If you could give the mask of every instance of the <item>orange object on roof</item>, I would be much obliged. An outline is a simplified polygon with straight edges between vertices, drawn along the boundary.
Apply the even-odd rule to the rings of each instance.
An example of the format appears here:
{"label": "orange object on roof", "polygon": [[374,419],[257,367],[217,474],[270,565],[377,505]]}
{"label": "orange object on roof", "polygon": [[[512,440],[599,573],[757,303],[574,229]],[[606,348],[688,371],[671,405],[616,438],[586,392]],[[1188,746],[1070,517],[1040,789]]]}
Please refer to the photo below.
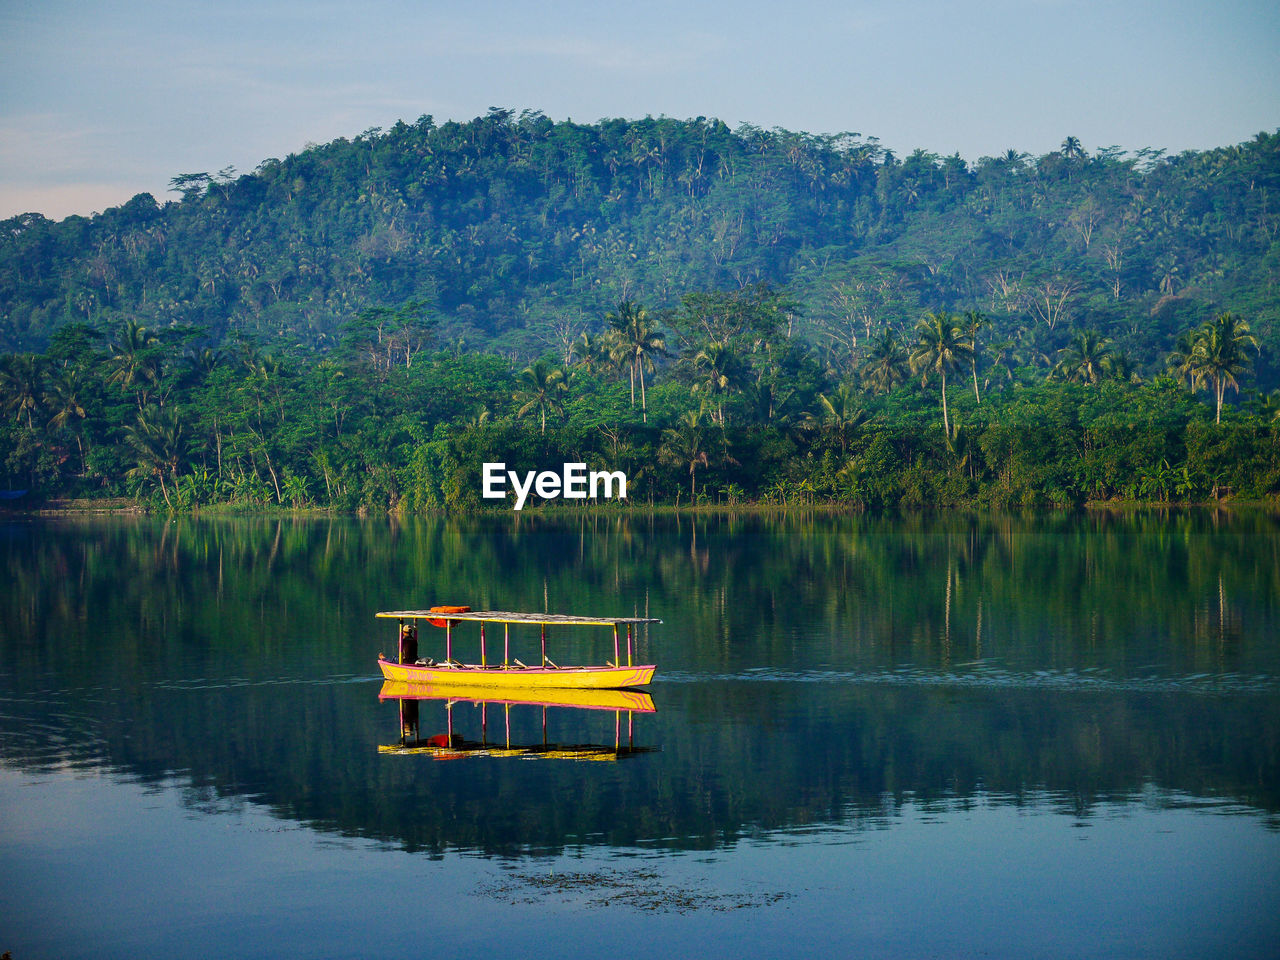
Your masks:
{"label": "orange object on roof", "polygon": [[[430,607],[428,612],[435,613],[466,613],[472,609],[468,606],[453,606],[444,605]],[[427,622],[436,627],[443,628],[447,625],[447,619],[429,619]]]}

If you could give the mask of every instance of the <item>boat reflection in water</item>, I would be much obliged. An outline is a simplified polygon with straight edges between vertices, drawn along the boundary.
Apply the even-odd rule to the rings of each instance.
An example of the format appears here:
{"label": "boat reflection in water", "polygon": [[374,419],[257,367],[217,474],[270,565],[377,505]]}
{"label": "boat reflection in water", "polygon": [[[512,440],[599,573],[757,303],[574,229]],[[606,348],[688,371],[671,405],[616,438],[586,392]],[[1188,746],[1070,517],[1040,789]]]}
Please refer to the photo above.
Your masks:
{"label": "boat reflection in water", "polygon": [[[400,719],[400,742],[379,747],[379,753],[394,755],[428,755],[437,760],[463,759],[473,757],[518,757],[528,759],[557,759],[587,761],[612,761],[654,751],[658,748],[634,745],[634,717],[636,713],[651,714],[657,712],[652,699],[646,692],[628,689],[566,689],[535,691],[504,690],[482,691],[473,687],[386,681],[379,694],[380,700],[398,700]],[[548,737],[548,708],[559,708],[575,711],[604,711],[613,713],[613,743],[556,743]],[[541,708],[541,742],[512,743],[512,707]],[[424,700],[443,703],[445,731],[422,739],[419,730],[419,710]],[[455,729],[453,711],[456,704],[468,704],[479,708],[479,740],[468,739]],[[500,738],[491,739],[489,725],[491,719],[502,724]]]}

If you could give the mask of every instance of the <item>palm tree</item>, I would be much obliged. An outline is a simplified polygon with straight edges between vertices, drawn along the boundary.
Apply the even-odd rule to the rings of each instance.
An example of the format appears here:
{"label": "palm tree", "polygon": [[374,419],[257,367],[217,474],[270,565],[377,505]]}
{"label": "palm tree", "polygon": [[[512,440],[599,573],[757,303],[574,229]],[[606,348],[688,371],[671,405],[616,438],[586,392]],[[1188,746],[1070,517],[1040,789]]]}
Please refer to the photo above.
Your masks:
{"label": "palm tree", "polygon": [[522,404],[517,413],[518,418],[536,410],[540,414],[541,432],[545,436],[546,417],[548,412],[555,414],[563,414],[563,396],[568,390],[565,371],[561,368],[550,366],[545,360],[539,359],[533,364],[523,369],[517,377],[522,388],[514,394],[514,399]]}
{"label": "palm tree", "polygon": [[15,411],[15,419],[26,419],[28,429],[32,429],[32,414],[40,406],[44,396],[44,370],[42,358],[31,354],[18,354],[5,358],[0,368],[0,399],[5,409]]}
{"label": "palm tree", "polygon": [[916,328],[918,339],[910,357],[911,371],[921,374],[922,385],[926,383],[931,373],[938,373],[941,383],[941,394],[945,433],[949,436],[951,431],[946,396],[946,376],[948,371],[955,369],[972,355],[972,348],[964,335],[959,323],[945,311],[927,314],[918,321]]}
{"label": "palm tree", "polygon": [[962,473],[968,472],[970,479],[974,479],[974,441],[970,433],[958,419],[945,439],[947,450],[956,460],[957,470]]}
{"label": "palm tree", "polygon": [[127,472],[125,476],[138,479],[152,477],[158,478],[167,507],[173,508],[167,489],[166,475],[170,476],[176,484],[181,457],[183,427],[177,415],[172,408],[158,408],[150,405],[139,411],[136,423],[126,428],[124,438],[127,445],[133,450],[137,464]]}
{"label": "palm tree", "polygon": [[846,453],[848,445],[859,426],[867,421],[867,413],[858,401],[857,392],[848,384],[841,384],[832,397],[825,394],[819,394],[820,415],[822,430],[829,437],[839,441],[842,459]]}
{"label": "palm tree", "polygon": [[1135,384],[1140,384],[1143,380],[1130,358],[1124,351],[1114,351],[1111,358],[1111,377],[1120,382]]}
{"label": "palm tree", "polygon": [[160,376],[160,359],[149,349],[157,344],[158,340],[145,326],[130,317],[125,323],[116,341],[110,347],[110,353],[106,362],[112,371],[107,378],[107,382],[119,384],[123,390],[140,385],[137,399],[140,411],[146,403],[149,391],[146,385],[158,383]]}
{"label": "palm tree", "polygon": [[647,407],[644,374],[645,369],[654,370],[656,357],[667,356],[665,338],[651,322],[645,308],[625,299],[618,306],[616,312],[608,314],[606,318],[612,328],[610,335],[613,341],[613,357],[621,364],[625,363],[630,370],[632,387],[632,405],[634,405],[635,383],[639,379],[642,408],[642,420],[647,423]]}
{"label": "palm tree", "polygon": [[84,385],[80,372],[76,367],[65,367],[51,379],[48,393],[49,405],[53,413],[48,426],[58,430],[69,428],[76,439],[82,462],[82,473],[87,473],[87,466],[81,430],[71,427],[72,420],[84,420],[87,414],[80,400]]}
{"label": "palm tree", "polygon": [[1239,392],[1239,378],[1251,368],[1252,361],[1245,352],[1248,347],[1258,348],[1258,341],[1251,333],[1247,323],[1228,312],[1224,312],[1202,326],[1195,339],[1190,362],[1191,375],[1195,384],[1200,386],[1207,380],[1212,382],[1216,403],[1216,423],[1220,423],[1224,395],[1227,387]]}
{"label": "palm tree", "polygon": [[1059,359],[1052,372],[1054,376],[1068,381],[1094,385],[1112,376],[1115,370],[1115,357],[1111,347],[1112,340],[1101,336],[1097,331],[1091,330],[1075,334],[1068,346],[1058,351]]}
{"label": "palm tree", "polygon": [[482,404],[478,410],[461,423],[463,427],[467,432],[475,432],[483,429],[492,421],[492,413],[487,405]]}
{"label": "palm tree", "polygon": [[675,426],[664,430],[662,434],[662,442],[658,452],[660,461],[679,467],[687,467],[691,483],[691,504],[696,504],[696,468],[709,466],[709,457],[703,446],[703,424],[702,411],[687,411],[678,419]]}
{"label": "palm tree", "polygon": [[1187,330],[1178,337],[1173,350],[1166,359],[1166,370],[1179,382],[1185,381],[1190,388],[1194,389],[1194,378],[1192,374],[1193,358],[1196,342],[1195,332]]}
{"label": "palm tree", "polygon": [[964,313],[964,330],[971,350],[970,361],[976,403],[980,403],[979,385],[976,370],[976,359],[978,355],[978,341],[981,331],[990,324],[988,320],[980,311],[970,310]]}
{"label": "palm tree", "polygon": [[1280,389],[1273,389],[1270,393],[1264,394],[1259,391],[1255,392],[1250,403],[1252,411],[1265,422],[1272,423],[1280,423]]}
{"label": "palm tree", "polygon": [[609,344],[607,336],[601,335],[593,335],[584,331],[570,347],[570,356],[573,363],[589,372],[593,372],[606,365],[610,358]]}
{"label": "palm tree", "polygon": [[702,347],[688,362],[700,372],[702,378],[693,385],[693,393],[706,392],[710,401],[715,403],[716,421],[723,427],[724,423],[723,399],[725,394],[739,387],[744,370],[743,365],[732,347],[720,341],[711,341]]}
{"label": "palm tree", "polygon": [[771,423],[791,434],[800,435],[807,431],[812,418],[805,415],[799,401],[799,392],[795,387],[782,384],[774,377],[768,377],[762,374],[744,388],[743,393],[750,406],[754,419],[761,424]]}
{"label": "palm tree", "polygon": [[869,348],[865,362],[861,366],[860,373],[863,383],[874,393],[887,393],[906,380],[908,368],[908,356],[902,344],[887,329]]}
{"label": "palm tree", "polygon": [[251,350],[242,358],[247,374],[244,380],[243,391],[253,399],[256,415],[256,429],[249,427],[260,441],[260,447],[277,493],[277,502],[284,502],[280,493],[278,473],[271,457],[268,438],[282,428],[286,422],[285,365],[281,359],[270,352],[259,352]]}
{"label": "palm tree", "polygon": [[192,376],[198,381],[204,381],[223,362],[224,356],[222,350],[206,347],[197,352],[192,352],[186,357]]}

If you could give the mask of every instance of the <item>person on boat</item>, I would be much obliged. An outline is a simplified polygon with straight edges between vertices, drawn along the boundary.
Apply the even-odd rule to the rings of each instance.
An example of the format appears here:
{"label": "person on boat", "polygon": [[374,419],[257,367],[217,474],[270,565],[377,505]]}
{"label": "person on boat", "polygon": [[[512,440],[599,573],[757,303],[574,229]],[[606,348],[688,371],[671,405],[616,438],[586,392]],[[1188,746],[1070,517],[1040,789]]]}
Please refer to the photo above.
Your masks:
{"label": "person on boat", "polygon": [[418,637],[416,624],[404,624],[401,629],[400,644],[400,664],[413,664],[417,659]]}

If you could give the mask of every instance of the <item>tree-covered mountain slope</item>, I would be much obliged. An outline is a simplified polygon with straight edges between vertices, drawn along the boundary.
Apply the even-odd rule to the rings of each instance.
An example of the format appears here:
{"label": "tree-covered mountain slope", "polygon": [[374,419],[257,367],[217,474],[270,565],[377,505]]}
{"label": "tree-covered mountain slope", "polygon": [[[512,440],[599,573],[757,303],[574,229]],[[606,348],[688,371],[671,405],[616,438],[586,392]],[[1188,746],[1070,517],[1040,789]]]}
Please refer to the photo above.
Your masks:
{"label": "tree-covered mountain slope", "polygon": [[973,163],[920,151],[899,158],[858,134],[822,136],[725,124],[704,118],[554,123],[540,113],[495,110],[470,122],[437,124],[427,117],[265,161],[251,174],[184,174],[173,179],[177,199],[160,204],[147,193],[96,216],[53,222],[33,214],[8,219],[0,232],[0,346],[10,351],[43,350],[54,331],[77,320],[107,331],[130,319],[152,328],[196,326],[212,347],[236,333],[262,343],[321,350],[336,345],[346,325],[364,309],[419,300],[435,320],[438,343],[462,340],[527,358],[550,348],[560,353],[623,299],[662,309],[690,292],[737,289],[762,281],[786,292],[797,334],[852,357],[883,330],[907,333],[924,311],[978,309],[1024,350],[1050,356],[1081,330],[1099,330],[1139,369],[1160,370],[1179,333],[1227,309],[1247,319],[1260,342],[1258,381],[1274,386],[1280,322],[1280,134],[1262,133],[1246,144],[1169,157],[1158,151],[1086,150],[1070,136],[1060,150],[1035,159],[1013,150]]}
{"label": "tree-covered mountain slope", "polygon": [[856,134],[822,137],[667,118],[577,125],[497,110],[467,124],[403,123],[264,163],[252,174],[183,174],[173,181],[182,198],[160,205],[146,194],[93,218],[11,218],[0,239],[0,499],[131,496],[171,511],[217,504],[408,512],[483,508],[483,465],[501,461],[522,472],[571,462],[626,472],[632,503],[826,502],[870,509],[946,505],[1079,504],[1091,500],[1212,501],[1280,497],[1280,133],[1234,147],[1168,157],[1152,151],[1086,150],[1073,138],[1038,160],[1011,152],[973,164],[919,152],[901,159]]}

